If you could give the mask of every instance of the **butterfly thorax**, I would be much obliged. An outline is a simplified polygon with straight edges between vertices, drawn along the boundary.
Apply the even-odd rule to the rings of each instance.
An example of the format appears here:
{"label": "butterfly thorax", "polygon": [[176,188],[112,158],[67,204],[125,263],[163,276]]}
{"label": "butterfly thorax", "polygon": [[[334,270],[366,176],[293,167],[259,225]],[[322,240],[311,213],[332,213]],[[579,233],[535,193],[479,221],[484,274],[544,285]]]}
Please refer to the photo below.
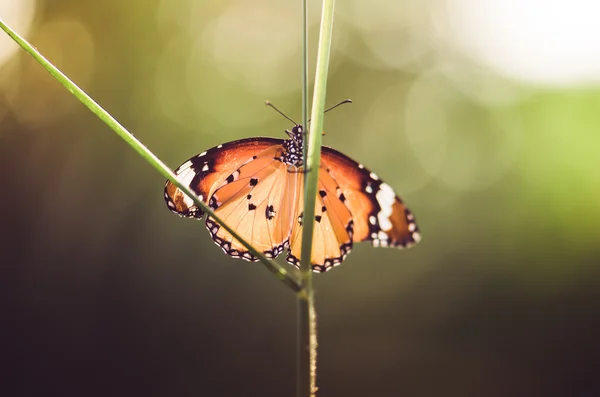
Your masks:
{"label": "butterfly thorax", "polygon": [[286,132],[290,138],[284,141],[283,145],[284,151],[282,157],[282,161],[287,164],[291,166],[300,167],[303,165],[303,149],[304,131],[302,125],[297,125],[293,127],[291,131],[286,130]]}

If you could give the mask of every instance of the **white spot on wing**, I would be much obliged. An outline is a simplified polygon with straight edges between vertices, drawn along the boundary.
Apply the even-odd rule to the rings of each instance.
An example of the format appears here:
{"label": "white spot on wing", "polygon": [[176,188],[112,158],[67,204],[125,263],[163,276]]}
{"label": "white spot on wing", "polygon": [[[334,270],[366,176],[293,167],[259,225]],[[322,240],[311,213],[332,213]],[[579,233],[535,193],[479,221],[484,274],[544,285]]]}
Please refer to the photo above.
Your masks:
{"label": "white spot on wing", "polygon": [[201,153],[197,156],[200,157],[201,157],[207,154],[207,151],[205,151]]}
{"label": "white spot on wing", "polygon": [[179,174],[190,168],[191,168],[192,164],[193,163],[189,160],[188,160],[178,168],[176,173]]}
{"label": "white spot on wing", "polygon": [[380,226],[383,231],[388,231],[392,229],[392,225],[389,219],[392,213],[393,205],[395,201],[395,194],[391,187],[385,183],[381,183],[379,190],[376,195],[376,198],[381,208],[380,212],[377,215],[378,220]]}
{"label": "white spot on wing", "polygon": [[379,180],[378,176],[374,173],[372,172],[371,171],[370,176],[372,179],[377,181],[378,180]]}
{"label": "white spot on wing", "polygon": [[412,233],[412,237],[416,244],[417,243],[421,240],[421,235],[419,234],[421,233],[416,232]]}
{"label": "white spot on wing", "polygon": [[191,168],[187,168],[187,169],[177,175],[177,178],[183,185],[190,186],[191,183],[195,175],[195,173]]}
{"label": "white spot on wing", "polygon": [[365,188],[365,190],[368,194],[372,194],[373,193],[373,189],[371,185],[367,185]]}
{"label": "white spot on wing", "polygon": [[205,163],[202,168],[201,171],[205,172],[209,170],[209,166],[208,163]]}
{"label": "white spot on wing", "polygon": [[358,168],[360,169],[364,169],[364,165],[360,164],[358,164]]}
{"label": "white spot on wing", "polygon": [[188,208],[188,209],[195,206],[194,201],[188,196],[184,194],[183,195],[183,200],[186,205]]}
{"label": "white spot on wing", "polygon": [[[192,163],[188,161],[181,166],[177,178],[182,184],[186,186],[190,186],[192,181],[196,174],[191,167]],[[179,189],[176,191],[183,196],[183,203],[189,208],[196,208],[193,200]],[[204,200],[202,196],[199,196],[200,200]]]}
{"label": "white spot on wing", "polygon": [[377,218],[374,216],[370,216],[369,219],[369,223],[373,225],[375,225],[377,221]]}

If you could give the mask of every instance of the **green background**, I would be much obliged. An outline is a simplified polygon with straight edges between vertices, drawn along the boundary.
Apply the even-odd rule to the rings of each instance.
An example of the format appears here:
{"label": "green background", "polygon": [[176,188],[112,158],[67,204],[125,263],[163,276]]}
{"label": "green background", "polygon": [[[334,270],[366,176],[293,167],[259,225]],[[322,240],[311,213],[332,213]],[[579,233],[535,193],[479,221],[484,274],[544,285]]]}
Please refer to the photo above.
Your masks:
{"label": "green background", "polygon": [[[324,142],[371,168],[398,192],[415,214],[424,240],[411,250],[374,249],[367,244],[357,245],[342,266],[315,278],[319,331],[319,384],[322,396],[589,396],[600,394],[599,365],[600,255],[600,89],[591,85],[552,87],[512,81],[438,43],[416,27],[428,26],[421,9],[408,1],[395,7],[403,18],[396,26],[385,13],[361,15],[346,2],[338,1],[328,93],[329,106],[349,97],[355,101],[326,115]],[[0,267],[1,353],[5,377],[0,384],[2,395],[129,396],[272,396],[293,395],[295,374],[295,296],[261,266],[226,257],[211,240],[202,223],[175,217],[163,203],[163,179],[21,50],[0,66]],[[103,1],[48,0],[37,4],[31,28],[22,34],[173,169],[190,157],[220,143],[252,136],[283,137],[290,123],[263,105],[267,98],[294,119],[300,120],[300,3],[169,0]],[[319,5],[311,4],[311,43],[316,43]],[[428,1],[422,9],[437,9],[440,2]],[[15,45],[2,38],[0,49]],[[309,47],[314,65],[315,45]]]}

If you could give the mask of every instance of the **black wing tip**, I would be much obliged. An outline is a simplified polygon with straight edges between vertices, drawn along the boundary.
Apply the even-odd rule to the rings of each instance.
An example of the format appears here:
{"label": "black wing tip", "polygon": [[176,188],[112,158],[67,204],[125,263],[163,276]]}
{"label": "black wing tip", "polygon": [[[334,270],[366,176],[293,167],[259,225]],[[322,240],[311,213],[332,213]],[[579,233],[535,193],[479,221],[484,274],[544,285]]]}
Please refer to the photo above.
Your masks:
{"label": "black wing tip", "polygon": [[407,249],[412,247],[421,241],[421,233],[413,217],[412,220],[407,218],[408,231],[408,235],[406,238],[399,240],[391,240],[386,232],[381,231],[382,235],[378,233],[376,237],[371,236],[371,242],[374,247],[386,247],[402,249]]}

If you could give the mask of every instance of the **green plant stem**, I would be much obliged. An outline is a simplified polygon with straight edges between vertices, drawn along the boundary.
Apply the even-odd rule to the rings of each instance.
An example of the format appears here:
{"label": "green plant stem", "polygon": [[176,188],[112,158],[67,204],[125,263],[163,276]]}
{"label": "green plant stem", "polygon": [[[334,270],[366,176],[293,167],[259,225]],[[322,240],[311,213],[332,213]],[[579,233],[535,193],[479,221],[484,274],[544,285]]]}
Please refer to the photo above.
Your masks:
{"label": "green plant stem", "polygon": [[232,229],[221,220],[209,207],[205,205],[189,187],[180,183],[173,172],[159,159],[116,120],[90,97],[24,39],[15,32],[0,19],[0,27],[18,44],[38,62],[70,92],[94,113],[114,131],[143,158],[164,177],[169,180],[179,188],[210,216],[216,221],[254,255],[286,285],[296,292],[300,298],[306,295],[303,284],[295,277],[278,264],[266,258],[262,253],[257,251],[252,245],[245,241]]}
{"label": "green plant stem", "polygon": [[[316,395],[316,380],[317,336],[316,315],[313,290],[311,257],[315,216],[315,205],[318,183],[326,93],[326,87],[330,55],[335,0],[323,0],[323,4],[317,55],[317,61],[311,113],[312,126],[305,142],[306,147],[304,160],[305,178],[305,188],[301,257],[301,274],[302,284],[306,292],[306,299],[299,299],[298,306],[299,336],[299,363],[297,396],[302,397]],[[303,60],[305,66],[307,57],[306,39],[307,35],[306,2],[303,0]],[[306,73],[303,71],[303,81],[306,85],[303,89],[303,110],[307,103],[307,90]],[[307,122],[304,117],[308,116],[303,112],[303,119],[304,127],[308,129]]]}
{"label": "green plant stem", "polygon": [[318,51],[316,73],[311,116],[312,124],[306,141],[307,149],[305,176],[305,188],[301,259],[301,270],[310,276],[312,244],[315,210],[315,206],[319,173],[326,91],[326,83],[329,63],[331,39],[332,33],[334,0],[324,0]]}
{"label": "green plant stem", "polygon": [[[296,369],[296,393],[297,397],[306,397],[312,395],[313,381],[316,377],[311,377],[311,361],[310,340],[311,336],[310,321],[310,308],[313,301],[312,297],[313,295],[311,278],[310,261],[308,261],[308,269],[305,265],[301,269],[301,280],[307,293],[305,299],[297,297],[297,329],[296,354],[297,358]],[[305,133],[305,143],[308,131],[308,16],[308,11],[307,0],[301,0],[302,10],[302,80],[302,123]],[[304,169],[307,169],[307,151],[308,144],[303,144],[303,155]],[[300,262],[303,264],[304,260]]]}

